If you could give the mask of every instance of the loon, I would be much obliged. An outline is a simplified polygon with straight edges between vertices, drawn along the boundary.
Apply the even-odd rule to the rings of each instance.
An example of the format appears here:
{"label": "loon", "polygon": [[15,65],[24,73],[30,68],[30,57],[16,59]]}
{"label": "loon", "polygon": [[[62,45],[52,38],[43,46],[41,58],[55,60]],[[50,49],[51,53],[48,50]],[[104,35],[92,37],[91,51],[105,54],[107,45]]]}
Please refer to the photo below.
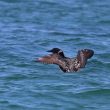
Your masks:
{"label": "loon", "polygon": [[80,68],[84,68],[86,64],[88,59],[89,59],[94,55],[94,51],[90,49],[85,49],[79,50],[76,56],[77,57],[71,58],[65,56],[63,51],[61,49],[57,48],[54,48],[46,52],[51,52],[52,54],[47,55],[37,59],[37,62],[40,62],[48,64],[54,64],[58,65],[63,72],[75,72],[79,70]]}

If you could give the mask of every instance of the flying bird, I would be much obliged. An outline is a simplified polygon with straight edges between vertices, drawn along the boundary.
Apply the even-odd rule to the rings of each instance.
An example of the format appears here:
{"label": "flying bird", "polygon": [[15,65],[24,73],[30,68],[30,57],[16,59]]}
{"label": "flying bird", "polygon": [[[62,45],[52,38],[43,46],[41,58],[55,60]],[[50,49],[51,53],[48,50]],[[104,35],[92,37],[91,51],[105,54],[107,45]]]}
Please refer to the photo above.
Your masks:
{"label": "flying bird", "polygon": [[47,55],[37,59],[37,62],[40,62],[48,64],[54,64],[58,65],[63,72],[75,72],[79,70],[80,68],[84,68],[86,64],[88,59],[89,59],[94,55],[94,51],[90,49],[83,49],[78,51],[76,57],[72,58],[67,57],[65,56],[63,51],[61,49],[57,48],[54,48],[46,52],[51,52],[52,54]]}

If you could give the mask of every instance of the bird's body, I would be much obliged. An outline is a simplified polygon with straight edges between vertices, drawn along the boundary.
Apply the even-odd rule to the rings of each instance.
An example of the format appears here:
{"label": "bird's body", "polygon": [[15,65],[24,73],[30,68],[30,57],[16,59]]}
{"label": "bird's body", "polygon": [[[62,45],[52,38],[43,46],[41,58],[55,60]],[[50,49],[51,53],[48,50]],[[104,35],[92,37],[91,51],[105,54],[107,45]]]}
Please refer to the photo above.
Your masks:
{"label": "bird's body", "polygon": [[[79,61],[75,58],[67,58],[63,60],[62,61],[64,66],[58,66],[65,72],[71,72],[78,71],[80,67],[80,65]],[[62,67],[63,67],[63,68],[62,69]]]}
{"label": "bird's body", "polygon": [[86,64],[88,59],[92,57],[94,53],[93,50],[87,49],[79,50],[77,56],[73,58],[71,58],[65,57],[65,56],[62,50],[58,48],[54,48],[51,50],[47,52],[51,52],[53,53],[46,56],[44,56],[40,58],[39,57],[37,61],[40,62],[42,62],[50,64],[54,64],[58,65],[63,72],[75,72],[79,70],[80,68],[84,68]]}

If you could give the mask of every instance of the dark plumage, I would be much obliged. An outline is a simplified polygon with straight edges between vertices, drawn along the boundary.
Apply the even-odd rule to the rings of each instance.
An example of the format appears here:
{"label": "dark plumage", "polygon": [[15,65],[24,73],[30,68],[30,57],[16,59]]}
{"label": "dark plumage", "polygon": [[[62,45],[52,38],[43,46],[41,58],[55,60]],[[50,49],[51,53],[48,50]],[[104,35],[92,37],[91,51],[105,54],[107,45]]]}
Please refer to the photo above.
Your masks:
{"label": "dark plumage", "polygon": [[65,57],[65,56],[62,50],[58,48],[54,48],[46,52],[51,52],[53,53],[46,56],[44,56],[42,57],[37,59],[38,62],[41,62],[49,64],[54,64],[58,65],[63,72],[75,72],[79,70],[80,68],[84,68],[86,64],[88,59],[89,59],[93,56],[94,52],[93,50],[87,49],[79,50],[76,57],[75,58],[71,58]]}

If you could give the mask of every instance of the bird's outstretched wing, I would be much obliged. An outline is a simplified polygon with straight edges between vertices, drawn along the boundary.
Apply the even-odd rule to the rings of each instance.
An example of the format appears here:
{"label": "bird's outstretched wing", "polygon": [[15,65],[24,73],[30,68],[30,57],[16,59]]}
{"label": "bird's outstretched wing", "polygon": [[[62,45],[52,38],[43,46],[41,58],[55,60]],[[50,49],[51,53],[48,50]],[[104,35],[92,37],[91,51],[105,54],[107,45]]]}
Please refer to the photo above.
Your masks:
{"label": "bird's outstretched wing", "polygon": [[94,55],[94,51],[89,49],[82,49],[84,50],[79,50],[77,56],[78,61],[80,62],[80,66],[81,68],[85,67],[86,64],[88,59],[92,57]]}
{"label": "bird's outstretched wing", "polygon": [[55,64],[60,65],[61,64],[62,66],[62,61],[60,61],[60,58],[65,58],[64,54],[62,50],[58,48],[54,48],[46,52],[51,52],[52,54],[47,55],[37,59],[38,62],[41,62],[49,64]]}
{"label": "bird's outstretched wing", "polygon": [[58,65],[63,72],[64,72],[68,71],[65,69],[67,69],[66,62],[61,59],[61,56],[55,53],[53,54],[51,54],[38,58],[37,61],[38,62],[49,64],[54,64]]}
{"label": "bird's outstretched wing", "polygon": [[55,54],[51,54],[44,56],[37,59],[38,63],[39,62],[50,64],[57,64],[58,60],[58,56]]}

